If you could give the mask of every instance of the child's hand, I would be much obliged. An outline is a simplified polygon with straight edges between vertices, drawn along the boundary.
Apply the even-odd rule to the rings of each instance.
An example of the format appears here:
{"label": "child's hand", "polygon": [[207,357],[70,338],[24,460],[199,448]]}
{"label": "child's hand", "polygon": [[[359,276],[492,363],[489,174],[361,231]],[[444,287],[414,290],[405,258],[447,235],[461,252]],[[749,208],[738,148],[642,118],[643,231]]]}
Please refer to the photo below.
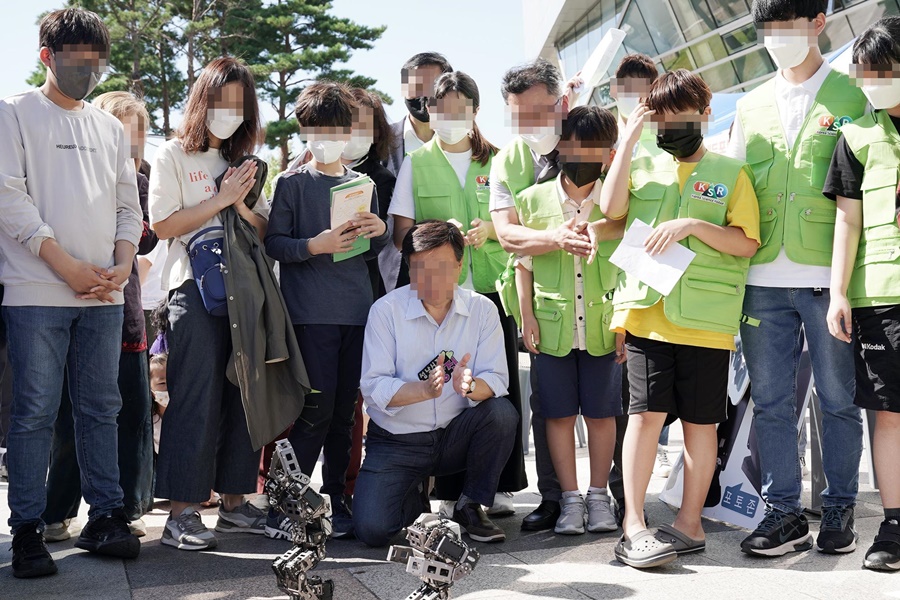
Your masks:
{"label": "child's hand", "polygon": [[354,218],[353,223],[359,227],[357,233],[362,237],[369,238],[378,237],[386,231],[386,225],[382,219],[376,214],[369,212],[362,212],[356,214]]}
{"label": "child's hand", "polygon": [[684,239],[690,235],[694,224],[694,220],[689,218],[680,218],[662,223],[656,227],[653,233],[645,240],[644,245],[645,249],[649,255],[659,254],[665,251],[671,243],[676,243]]}
{"label": "child's hand", "polygon": [[618,364],[622,364],[626,362],[627,358],[627,354],[625,346],[625,335],[621,333],[616,333],[615,340],[615,352],[616,356],[615,361]]}
{"label": "child's hand", "polygon": [[830,298],[830,303],[826,318],[828,329],[832,336],[847,343],[851,342],[852,321],[851,320],[851,308],[848,300],[845,295],[836,294],[832,291]]}
{"label": "child's hand", "polygon": [[655,114],[655,111],[648,109],[647,105],[642,102],[635,109],[627,118],[627,123],[624,131],[621,135],[625,145],[630,148],[637,144],[640,138],[643,128],[651,115]]}
{"label": "child's hand", "polygon": [[538,323],[533,314],[522,315],[522,329],[523,343],[527,350],[533,354],[540,354],[538,347],[540,343],[540,332]]}
{"label": "child's hand", "polygon": [[359,231],[356,227],[356,221],[348,221],[339,227],[332,229],[327,229],[308,241],[308,250],[311,255],[330,254],[336,254],[346,252],[352,249],[354,242],[358,236]]}

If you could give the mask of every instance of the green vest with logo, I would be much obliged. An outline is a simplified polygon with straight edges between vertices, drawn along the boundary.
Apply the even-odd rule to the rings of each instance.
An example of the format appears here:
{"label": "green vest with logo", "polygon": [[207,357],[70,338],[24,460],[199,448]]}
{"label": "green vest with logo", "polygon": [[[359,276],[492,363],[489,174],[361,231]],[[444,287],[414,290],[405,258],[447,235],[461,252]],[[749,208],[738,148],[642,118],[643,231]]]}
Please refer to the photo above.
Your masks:
{"label": "green vest with logo", "polygon": [[[692,235],[680,242],[697,254],[670,294],[665,297],[634,277],[622,272],[613,300],[616,309],[646,308],[662,300],[666,317],[677,326],[736,335],[742,318],[742,306],[750,260],[720,252]],[[632,187],[629,200],[627,228],[636,218],[652,226],[678,218],[696,218],[721,226],[727,226],[727,209],[741,171],[749,173],[749,167],[737,160],[707,152],[685,183],[683,190],[679,187],[676,164],[670,156],[642,157],[634,160],[631,173]]]}
{"label": "green vest with logo", "polygon": [[842,128],[842,133],[850,149],[865,169],[862,183],[863,209],[862,231],[855,264],[848,290],[848,298],[853,308],[900,304],[900,231],[896,218],[896,201],[900,179],[900,137],[889,116],[885,110],[877,110]]}
{"label": "green vest with logo", "polygon": [[746,161],[754,175],[754,185],[760,208],[761,245],[750,264],[770,263],[777,257],[783,244],[788,258],[796,263],[829,267],[831,262],[836,210],[834,203],[821,194],[841,127],[861,117],[865,111],[866,99],[862,92],[851,83],[847,75],[832,70],[825,79],[790,150],[788,148],[775,100],[775,80],[768,81],[737,102],[737,112],[746,141]]}
{"label": "green vest with logo", "polygon": [[[462,223],[466,231],[473,219],[479,218],[487,222],[491,221],[489,209],[490,192],[488,180],[491,168],[491,160],[485,166],[476,161],[471,162],[467,172],[465,188],[460,187],[458,177],[434,137],[422,147],[409,154],[412,167],[416,222],[431,219],[446,221],[454,219]],[[509,256],[496,240],[488,239],[480,249],[473,249],[467,244],[459,284],[465,283],[468,275],[470,258],[473,271],[472,277],[475,290],[480,293],[496,293],[496,283],[507,262]]]}
{"label": "green vest with logo", "polygon": [[[573,256],[561,249],[533,257],[534,299],[534,314],[540,328],[540,352],[554,356],[564,356],[571,352],[575,322],[575,269]],[[586,349],[592,356],[601,356],[615,350],[615,334],[609,330],[613,309],[611,298],[617,282],[618,268],[608,261],[620,241],[612,240],[600,243],[596,259],[591,265],[582,257],[582,269],[586,327]],[[521,224],[535,230],[550,230],[560,226],[566,221],[557,189],[557,179],[528,187],[520,194],[518,203]],[[594,203],[589,218],[591,222],[605,217]]]}

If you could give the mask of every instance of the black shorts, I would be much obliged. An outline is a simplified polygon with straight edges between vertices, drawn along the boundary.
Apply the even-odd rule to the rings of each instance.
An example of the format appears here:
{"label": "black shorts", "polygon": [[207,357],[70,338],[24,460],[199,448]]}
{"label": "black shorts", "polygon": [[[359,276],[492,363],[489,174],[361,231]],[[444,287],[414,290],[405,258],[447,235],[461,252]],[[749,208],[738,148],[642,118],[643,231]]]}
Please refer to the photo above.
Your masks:
{"label": "black shorts", "polygon": [[648,412],[661,412],[694,424],[717,424],[725,421],[727,416],[727,391],[730,354],[728,350],[706,348],[682,345],[642,338],[626,332],[627,367],[630,401],[629,414]]}
{"label": "black shorts", "polygon": [[856,366],[856,379],[857,383],[855,405],[865,409],[900,413],[900,304],[890,306],[857,308],[852,311],[855,332]]}

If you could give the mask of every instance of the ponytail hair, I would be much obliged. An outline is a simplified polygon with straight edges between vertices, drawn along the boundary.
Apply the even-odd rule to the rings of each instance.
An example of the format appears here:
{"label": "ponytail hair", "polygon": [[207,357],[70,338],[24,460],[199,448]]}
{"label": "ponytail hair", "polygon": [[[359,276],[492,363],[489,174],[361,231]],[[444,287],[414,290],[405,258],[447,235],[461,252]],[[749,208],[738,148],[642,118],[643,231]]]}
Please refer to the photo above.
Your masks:
{"label": "ponytail hair", "polygon": [[[452,71],[442,75],[435,81],[434,100],[442,98],[451,92],[457,92],[473,102],[473,109],[477,111],[480,105],[480,96],[478,88],[474,80],[468,75],[460,71]],[[485,166],[493,155],[498,152],[498,148],[489,142],[479,130],[477,123],[473,122],[473,128],[470,136],[472,148],[472,159]]]}

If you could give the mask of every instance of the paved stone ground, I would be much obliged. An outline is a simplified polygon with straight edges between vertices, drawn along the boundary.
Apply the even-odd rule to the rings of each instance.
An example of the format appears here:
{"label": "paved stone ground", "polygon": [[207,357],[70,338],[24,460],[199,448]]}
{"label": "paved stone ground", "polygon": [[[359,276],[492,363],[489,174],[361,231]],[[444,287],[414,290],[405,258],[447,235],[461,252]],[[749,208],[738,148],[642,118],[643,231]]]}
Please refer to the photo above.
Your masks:
{"label": "paved stone ground", "polygon": [[[738,548],[745,531],[719,523],[707,522],[708,548],[704,554],[684,558],[664,568],[641,572],[616,563],[612,552],[617,534],[565,537],[546,532],[525,534],[519,530],[520,519],[536,505],[533,455],[526,458],[532,488],[515,496],[516,516],[496,521],[507,531],[508,541],[494,545],[478,544],[482,559],[473,575],[453,587],[456,600],[597,599],[662,598],[666,600],[720,598],[731,600],[785,598],[808,600],[900,599],[900,573],[884,574],[862,569],[863,554],[877,531],[881,516],[878,494],[864,485],[856,514],[861,546],[856,552],[840,557],[826,556],[813,551],[774,559],[754,559],[741,554]],[[0,488],[0,599],[183,600],[233,600],[286,598],[277,588],[269,565],[290,544],[245,534],[219,534],[219,547],[213,552],[190,553],[159,545],[166,513],[159,509],[145,518],[150,530],[138,560],[126,561],[97,557],[78,550],[71,541],[50,545],[61,572],[57,576],[35,580],[16,580],[11,575],[5,483]],[[329,557],[317,570],[335,582],[336,600],[400,600],[416,588],[419,581],[405,573],[403,566],[385,562],[386,549],[370,549],[355,541],[333,541],[328,544]],[[648,512],[652,524],[671,522],[674,511],[654,499],[665,481],[654,476]],[[586,450],[578,450],[581,481],[587,482],[588,464]],[[681,432],[674,426],[670,442],[674,458],[681,445]],[[211,528],[215,525],[215,510],[207,510],[203,519]]]}

